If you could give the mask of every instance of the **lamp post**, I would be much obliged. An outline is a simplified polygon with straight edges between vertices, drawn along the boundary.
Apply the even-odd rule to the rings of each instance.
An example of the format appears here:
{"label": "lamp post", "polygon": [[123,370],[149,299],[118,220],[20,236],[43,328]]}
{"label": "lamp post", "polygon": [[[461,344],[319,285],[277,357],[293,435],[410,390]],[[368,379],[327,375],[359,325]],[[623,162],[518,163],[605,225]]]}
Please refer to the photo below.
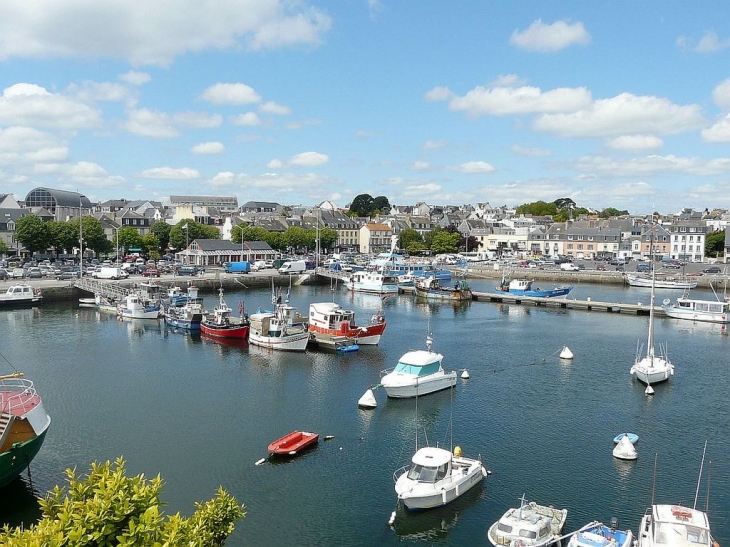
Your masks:
{"label": "lamp post", "polygon": [[184,230],[185,228],[186,234],[186,240],[185,259],[185,264],[189,264],[188,248],[189,246],[189,227],[187,222],[183,227]]}

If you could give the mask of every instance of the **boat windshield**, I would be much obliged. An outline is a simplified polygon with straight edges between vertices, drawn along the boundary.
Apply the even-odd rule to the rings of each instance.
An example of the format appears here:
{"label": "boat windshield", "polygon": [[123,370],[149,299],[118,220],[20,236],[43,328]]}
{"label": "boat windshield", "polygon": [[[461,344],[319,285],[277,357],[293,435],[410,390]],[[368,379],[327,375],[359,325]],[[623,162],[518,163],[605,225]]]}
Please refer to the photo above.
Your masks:
{"label": "boat windshield", "polygon": [[415,365],[402,362],[399,362],[394,369],[394,372],[399,372],[415,376],[423,376],[433,374],[439,371],[440,363],[438,361],[424,365]]}
{"label": "boat windshield", "polygon": [[710,545],[708,530],[696,526],[686,525],[674,522],[659,522],[656,527],[656,544],[666,544],[675,542],[676,539],[683,539],[687,544],[704,545]]}
{"label": "boat windshield", "polygon": [[423,466],[419,464],[413,464],[408,474],[408,479],[422,482],[433,483],[446,477],[449,465],[448,462],[438,467],[433,467]]}

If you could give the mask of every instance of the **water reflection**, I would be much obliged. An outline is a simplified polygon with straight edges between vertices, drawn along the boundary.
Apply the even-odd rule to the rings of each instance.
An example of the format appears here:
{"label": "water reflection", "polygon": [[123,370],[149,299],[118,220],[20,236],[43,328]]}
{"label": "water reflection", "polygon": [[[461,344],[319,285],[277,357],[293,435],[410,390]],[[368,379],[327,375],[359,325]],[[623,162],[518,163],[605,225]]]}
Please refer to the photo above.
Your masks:
{"label": "water reflection", "polygon": [[38,505],[37,500],[41,493],[37,488],[33,487],[27,477],[27,472],[26,472],[1,489],[3,494],[0,497],[0,515],[2,515],[2,524],[12,527],[22,526],[30,521],[34,522],[41,518],[41,511]]}
{"label": "water reflection", "polygon": [[624,460],[613,457],[613,466],[617,474],[622,489],[631,485],[630,482],[631,474],[635,466],[637,460]]}

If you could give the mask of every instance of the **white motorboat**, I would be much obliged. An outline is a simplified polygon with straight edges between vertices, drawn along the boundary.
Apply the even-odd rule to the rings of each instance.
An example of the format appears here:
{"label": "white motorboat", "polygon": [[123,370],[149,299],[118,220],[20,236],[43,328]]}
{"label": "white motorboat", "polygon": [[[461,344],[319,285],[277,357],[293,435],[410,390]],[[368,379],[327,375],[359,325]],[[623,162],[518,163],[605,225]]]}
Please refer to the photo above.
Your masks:
{"label": "white motorboat", "polygon": [[637,353],[634,364],[630,369],[630,373],[638,380],[649,386],[658,383],[666,381],[674,374],[674,366],[669,359],[665,348],[663,354],[661,352],[657,353],[654,344],[654,300],[655,302],[654,285],[651,286],[649,313],[649,322],[647,344],[647,351],[645,356],[640,355],[641,347],[637,348]]}
{"label": "white motorboat", "polygon": [[349,278],[344,279],[344,286],[350,291],[380,294],[392,294],[398,292],[398,284],[397,276],[391,274],[383,271],[369,270],[371,271],[357,271],[352,273]]}
{"label": "white motorboat", "polygon": [[637,450],[636,449],[628,434],[624,434],[616,445],[613,450],[613,457],[624,460],[636,460],[638,456]]}
{"label": "white motorboat", "polygon": [[653,279],[653,269],[652,276],[646,275],[627,273],[625,275],[625,279],[630,286],[652,288],[652,284],[656,288],[691,289],[697,287],[697,280],[686,277],[664,276],[657,279]]}
{"label": "white motorboat", "polygon": [[541,547],[549,545],[559,540],[561,536],[561,532],[567,517],[567,509],[558,509],[551,506],[540,505],[535,502],[527,502],[523,494],[519,508],[511,508],[496,522],[490,527],[487,533],[487,538],[495,547],[502,546],[519,547]]}
{"label": "white motorboat", "polygon": [[672,318],[724,324],[730,323],[730,301],[726,298],[722,301],[715,292],[715,300],[697,299],[689,298],[687,294],[677,298],[674,304],[666,298],[664,302],[664,309],[667,316]]}
{"label": "white motorboat", "polygon": [[143,299],[141,295],[136,293],[130,293],[124,298],[122,302],[117,308],[117,314],[121,317],[135,319],[157,319],[161,313],[161,308],[159,303],[154,303]]}
{"label": "white motorboat", "polygon": [[616,522],[612,522],[610,526],[597,522],[593,522],[583,527],[579,530],[572,534],[568,543],[568,547],[632,547],[634,539],[633,534],[630,529],[624,530],[619,530]]}
{"label": "white motorboat", "polygon": [[26,307],[39,306],[42,302],[42,298],[41,290],[25,284],[10,285],[4,293],[0,294],[0,308]]}
{"label": "white motorboat", "polygon": [[415,350],[407,352],[400,358],[398,363],[392,371],[384,371],[381,380],[381,384],[386,390],[388,396],[392,398],[406,398],[419,396],[449,388],[455,385],[457,376],[457,371],[445,372],[442,366],[443,355],[432,351],[433,338],[429,335],[426,340],[427,350]]}
{"label": "white motorboat", "polygon": [[651,506],[641,520],[637,538],[639,547],[712,547],[713,543],[708,518],[705,512],[692,508],[676,505],[661,504]]}
{"label": "white motorboat", "polygon": [[457,446],[453,453],[446,449],[435,447],[425,447],[420,449],[413,455],[410,468],[404,467],[394,472],[395,490],[399,500],[403,502],[408,509],[426,509],[442,506],[452,501],[480,482],[488,473],[479,459],[468,458],[461,455],[461,449]]}
{"label": "white motorboat", "polygon": [[272,312],[259,311],[250,315],[249,344],[281,351],[305,351],[310,335],[307,329],[307,325],[305,320],[295,307],[288,304],[288,297],[284,303],[281,296],[275,296],[272,291],[272,302],[275,306]]}

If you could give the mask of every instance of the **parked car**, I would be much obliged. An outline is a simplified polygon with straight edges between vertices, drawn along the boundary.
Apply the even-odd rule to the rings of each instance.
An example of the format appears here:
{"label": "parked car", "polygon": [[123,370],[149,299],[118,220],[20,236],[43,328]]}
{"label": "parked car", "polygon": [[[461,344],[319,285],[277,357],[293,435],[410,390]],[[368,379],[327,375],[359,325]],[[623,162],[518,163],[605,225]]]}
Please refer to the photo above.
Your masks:
{"label": "parked car", "polygon": [[10,277],[14,279],[21,279],[25,277],[26,276],[26,272],[23,268],[17,267],[12,270]]}
{"label": "parked car", "polygon": [[711,266],[706,268],[705,268],[701,271],[704,273],[721,273],[721,268],[717,266]]}
{"label": "parked car", "polygon": [[43,275],[39,267],[32,267],[27,270],[27,277],[30,278],[37,279],[42,278]]}
{"label": "parked car", "polygon": [[177,271],[177,275],[188,275],[193,276],[198,275],[198,273],[205,270],[195,266],[181,266]]}
{"label": "parked car", "polygon": [[69,267],[65,267],[60,273],[56,275],[56,279],[61,280],[67,280],[76,278],[80,277],[80,271],[77,269]]}
{"label": "parked car", "polygon": [[145,269],[145,271],[141,274],[145,277],[156,277],[160,278],[161,274],[159,269],[149,267]]}
{"label": "parked car", "polygon": [[679,263],[675,262],[664,262],[662,265],[663,268],[676,269],[680,269],[681,265]]}

